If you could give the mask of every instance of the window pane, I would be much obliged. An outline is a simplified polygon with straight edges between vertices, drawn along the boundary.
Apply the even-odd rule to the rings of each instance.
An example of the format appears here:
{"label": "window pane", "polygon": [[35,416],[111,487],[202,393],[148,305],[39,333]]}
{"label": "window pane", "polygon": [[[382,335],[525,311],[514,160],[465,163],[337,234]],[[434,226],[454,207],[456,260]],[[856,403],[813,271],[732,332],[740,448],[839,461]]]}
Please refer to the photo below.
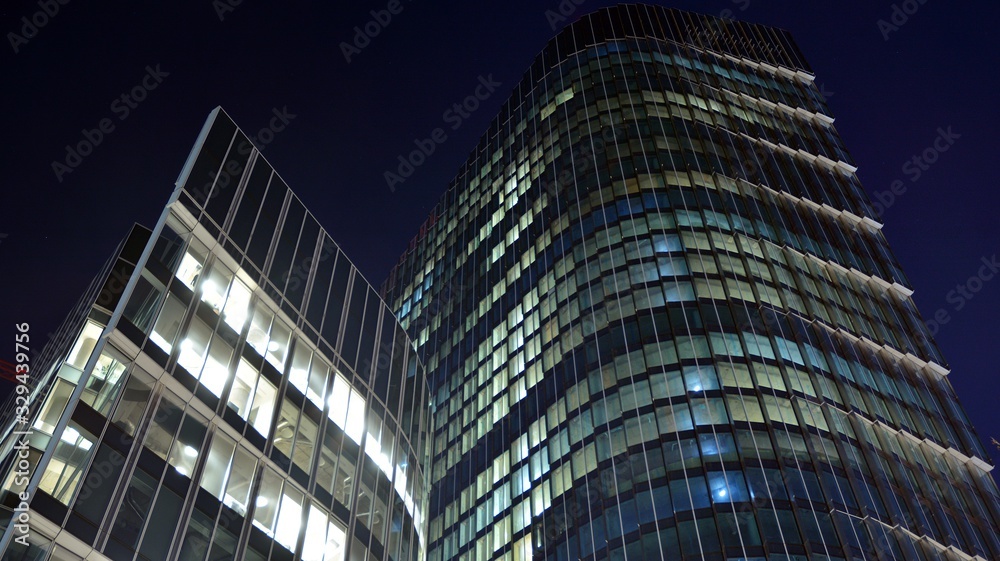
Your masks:
{"label": "window pane", "polygon": [[210,543],[214,522],[199,510],[195,509],[192,513],[182,547],[178,558],[187,561],[199,561],[205,559]]}
{"label": "window pane", "polygon": [[158,482],[139,468],[134,473],[128,488],[125,493],[111,535],[120,542],[130,548],[135,548],[138,544],[138,540],[150,508]]}
{"label": "window pane", "polygon": [[274,439],[274,447],[287,457],[291,459],[292,453],[292,446],[298,421],[300,415],[300,411],[289,399],[285,398],[282,403],[279,419],[275,430]]}
{"label": "window pane", "polygon": [[205,359],[210,338],[212,334],[212,330],[202,321],[196,318],[192,322],[188,331],[187,335],[180,344],[180,351],[177,362],[182,367],[189,373],[196,377],[200,371]]}
{"label": "window pane", "polygon": [[137,427],[140,422],[151,392],[151,377],[139,367],[134,366],[121,398],[111,421],[129,434],[134,436]]}
{"label": "window pane", "polygon": [[254,517],[253,524],[263,531],[269,536],[273,536],[274,525],[278,504],[282,481],[280,477],[271,469],[265,468],[263,474],[261,487],[255,502]]}
{"label": "window pane", "polygon": [[166,460],[174,436],[180,425],[182,417],[182,412],[173,399],[164,396],[159,405],[147,434],[144,445],[163,459]]}
{"label": "window pane", "polygon": [[32,427],[50,436],[54,432],[60,417],[65,410],[69,400],[74,390],[75,386],[58,377]]}
{"label": "window pane", "polygon": [[104,327],[92,321],[88,321],[73,348],[66,363],[74,367],[77,371],[82,371],[96,346]]}
{"label": "window pane", "polygon": [[248,421],[259,433],[265,437],[270,436],[270,427],[273,416],[276,393],[275,387],[263,377],[259,377],[257,386],[249,416]]}
{"label": "window pane", "polygon": [[217,498],[222,498],[235,448],[235,441],[218,430],[213,438],[207,461],[200,486]]}
{"label": "window pane", "polygon": [[98,360],[88,380],[81,399],[103,415],[107,415],[114,400],[124,380],[124,374],[128,365],[127,358],[108,346],[105,351]]}
{"label": "window pane", "polygon": [[216,313],[221,313],[233,274],[222,262],[216,261],[201,286],[201,300],[209,305],[214,309]]}
{"label": "window pane", "polygon": [[324,403],[325,393],[330,367],[316,358],[313,361],[310,371],[307,394],[307,398],[315,404],[318,408],[322,410]]}
{"label": "window pane", "polygon": [[168,294],[168,296],[154,326],[153,332],[149,338],[158,346],[167,353],[170,353],[173,347],[174,340],[179,330],[180,325],[184,315],[185,308],[181,302],[177,297]]}
{"label": "window pane", "polygon": [[141,554],[140,559],[147,559],[151,561],[162,561],[166,559],[176,526],[172,524],[157,523],[158,521],[175,520],[179,519],[183,501],[181,497],[167,488],[161,487],[157,494],[155,504],[150,515],[151,523],[147,527],[139,550]]}
{"label": "window pane", "polygon": [[308,474],[311,472],[312,458],[314,448],[317,435],[317,425],[304,414],[301,420],[296,439],[293,459],[296,465]]}
{"label": "window pane", "polygon": [[344,377],[338,374],[335,379],[329,400],[329,404],[328,417],[343,430],[346,424],[348,405],[350,398],[350,386]]}
{"label": "window pane", "polygon": [[223,310],[224,321],[237,333],[241,333],[248,317],[251,295],[249,288],[241,281],[237,279],[233,284],[230,293]]}
{"label": "window pane", "polygon": [[69,504],[70,499],[80,482],[84,467],[90,458],[96,438],[75,423],[70,423],[64,430],[39,484],[39,489],[46,492],[65,505]]}
{"label": "window pane", "polygon": [[294,550],[301,524],[303,496],[290,485],[286,485],[282,494],[281,503],[275,534],[275,540],[290,550]]}
{"label": "window pane", "polygon": [[351,398],[348,406],[347,419],[345,429],[345,433],[359,445],[364,431],[365,419],[365,402],[360,393],[351,388]]}
{"label": "window pane", "polygon": [[141,275],[123,313],[124,317],[143,332],[146,333],[152,323],[153,317],[165,288],[157,281],[153,277],[147,270],[143,270]]}
{"label": "window pane", "polygon": [[223,502],[238,513],[245,514],[247,510],[247,503],[256,465],[256,458],[242,448],[237,448],[232,465],[231,474],[227,485],[226,492]]}
{"label": "window pane", "polygon": [[290,333],[290,329],[280,320],[276,317],[271,328],[270,340],[267,346],[266,360],[274,366],[279,372],[283,371],[289,345]]}
{"label": "window pane", "polygon": [[323,555],[326,543],[326,535],[328,518],[325,512],[314,503],[309,506],[308,520],[306,530],[307,539],[305,541],[302,554],[302,561],[323,561]]}
{"label": "window pane", "polygon": [[263,356],[266,351],[270,327],[273,317],[273,313],[259,302],[255,308],[249,331],[246,340],[248,344]]}
{"label": "window pane", "polygon": [[312,355],[312,351],[300,341],[293,354],[292,364],[289,374],[289,383],[300,391],[304,396],[307,391],[309,373],[309,366]]}
{"label": "window pane", "polygon": [[184,419],[177,437],[172,447],[168,461],[180,474],[190,477],[194,470],[204,438],[206,430],[204,421],[198,419],[189,414]]}
{"label": "window pane", "polygon": [[233,348],[218,335],[215,335],[211,344],[209,355],[199,381],[217,397],[221,396],[229,377],[229,365],[233,352]]}
{"label": "window pane", "polygon": [[246,420],[250,409],[259,374],[245,359],[241,359],[237,369],[234,382],[229,397],[229,406],[237,412],[242,418]]}
{"label": "window pane", "polygon": [[203,268],[208,252],[207,247],[193,237],[182,259],[176,275],[178,279],[190,289],[194,290]]}

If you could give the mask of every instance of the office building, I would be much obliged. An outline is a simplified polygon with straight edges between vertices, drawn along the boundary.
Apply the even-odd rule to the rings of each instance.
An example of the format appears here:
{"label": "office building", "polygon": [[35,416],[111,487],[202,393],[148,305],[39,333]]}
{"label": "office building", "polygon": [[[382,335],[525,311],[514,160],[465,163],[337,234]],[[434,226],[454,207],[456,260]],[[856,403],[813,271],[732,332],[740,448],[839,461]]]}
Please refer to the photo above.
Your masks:
{"label": "office building", "polygon": [[429,561],[540,560],[959,560],[1000,558],[1000,503],[990,461],[948,382],[949,368],[928,333],[809,66],[784,30],[631,3],[585,15],[561,31],[535,60],[388,278],[382,292],[415,343],[430,382],[433,409],[428,544]]}
{"label": "office building", "polygon": [[426,528],[427,382],[410,342],[388,308],[307,209],[224,112],[218,108],[210,115],[155,228],[135,226],[46,350],[31,366],[29,412],[8,417],[3,437],[2,560],[300,560],[307,561],[422,560]]}

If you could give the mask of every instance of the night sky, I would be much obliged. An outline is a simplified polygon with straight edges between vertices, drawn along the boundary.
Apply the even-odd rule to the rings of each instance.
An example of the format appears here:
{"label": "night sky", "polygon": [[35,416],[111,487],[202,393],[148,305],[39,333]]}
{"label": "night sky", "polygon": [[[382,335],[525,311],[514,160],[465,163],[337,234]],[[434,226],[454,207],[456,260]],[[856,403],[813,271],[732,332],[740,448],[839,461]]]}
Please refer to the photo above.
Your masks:
{"label": "night sky", "polygon": [[[33,345],[43,345],[133,222],[154,225],[208,113],[220,104],[250,136],[268,126],[276,112],[285,114],[284,131],[259,135],[264,154],[374,286],[379,286],[519,79],[554,32],[549,20],[559,11],[559,1],[439,2],[403,0],[392,19],[346,61],[343,48],[389,1],[358,2],[348,8],[325,2],[265,2],[258,0],[103,3],[63,0],[54,16],[44,16],[38,1],[4,1],[0,14],[5,41],[2,47],[3,142],[0,259],[4,265],[0,335],[9,339],[0,359],[14,361],[14,323],[30,322]],[[881,194],[886,234],[908,276],[924,318],[945,318],[937,337],[953,371],[950,378],[985,443],[1000,435],[998,360],[1000,344],[1000,280],[973,280],[1000,249],[1000,198],[996,178],[1000,52],[994,34],[1000,26],[1000,4],[994,1],[900,0],[894,23],[892,1],[806,2],[786,0],[679,0],[656,3],[790,29],[829,98],[834,117],[870,194]],[[383,174],[438,126],[448,130],[447,138],[407,181],[390,191]],[[502,84],[453,132],[444,112],[474,92],[481,78]],[[66,146],[79,144],[105,121],[106,133],[91,153],[68,166]],[[581,5],[558,27],[609,2],[577,0]],[[933,164],[915,162],[944,133],[951,137],[926,154]],[[121,98],[138,87],[142,102]],[[25,17],[44,24],[23,30]],[[959,294],[959,284],[976,291]]]}

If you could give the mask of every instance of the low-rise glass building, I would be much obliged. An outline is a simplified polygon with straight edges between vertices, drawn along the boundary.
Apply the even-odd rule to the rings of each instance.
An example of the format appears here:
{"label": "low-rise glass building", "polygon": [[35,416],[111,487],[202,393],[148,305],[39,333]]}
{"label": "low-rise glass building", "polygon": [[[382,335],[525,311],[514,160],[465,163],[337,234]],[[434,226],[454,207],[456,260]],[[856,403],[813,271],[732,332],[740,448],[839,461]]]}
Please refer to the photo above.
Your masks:
{"label": "low-rise glass building", "polygon": [[411,343],[389,309],[307,209],[224,112],[217,108],[209,117],[155,228],[136,226],[89,289],[52,344],[34,363],[18,409],[9,407],[2,449],[2,560],[294,560],[313,561],[422,560],[426,521],[427,382]]}

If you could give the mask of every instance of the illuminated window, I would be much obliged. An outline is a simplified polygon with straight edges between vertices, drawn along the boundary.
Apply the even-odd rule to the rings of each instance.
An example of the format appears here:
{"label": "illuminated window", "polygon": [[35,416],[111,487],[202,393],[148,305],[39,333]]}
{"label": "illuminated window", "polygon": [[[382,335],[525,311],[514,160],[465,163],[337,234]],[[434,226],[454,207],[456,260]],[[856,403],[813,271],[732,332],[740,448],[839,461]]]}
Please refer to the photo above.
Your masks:
{"label": "illuminated window", "polygon": [[73,348],[67,360],[67,364],[80,371],[84,369],[87,361],[92,353],[98,341],[103,330],[102,326],[92,321],[88,321]]}
{"label": "illuminated window", "polygon": [[220,335],[215,335],[210,346],[208,356],[200,377],[200,382],[216,396],[220,397],[229,377],[229,365],[233,352],[232,348]]}
{"label": "illuminated window", "polygon": [[206,257],[208,253],[207,247],[196,239],[192,239],[190,245],[182,258],[176,277],[190,289],[194,290],[205,263]]}
{"label": "illuminated window", "polygon": [[287,483],[282,494],[280,508],[274,535],[276,541],[291,551],[294,551],[301,524],[303,495]]}
{"label": "illuminated window", "polygon": [[224,305],[229,287],[233,277],[233,272],[231,271],[220,262],[216,261],[208,275],[202,283],[201,288],[202,293],[201,300],[209,305],[214,309],[216,313],[221,313]]}
{"label": "illuminated window", "polygon": [[253,524],[269,536],[274,537],[274,526],[281,493],[282,479],[271,469],[265,468],[263,472],[261,486],[255,501],[254,517]]}
{"label": "illuminated window", "polygon": [[82,477],[83,471],[89,460],[96,438],[74,423],[70,423],[64,430],[43,475],[39,484],[39,489],[44,491],[63,504],[67,505]]}
{"label": "illuminated window", "polygon": [[178,356],[177,363],[194,376],[198,375],[205,360],[208,346],[212,333],[211,329],[200,319],[195,319],[191,324],[186,336],[180,343],[180,352]]}
{"label": "illuminated window", "polygon": [[108,346],[97,361],[87,382],[81,400],[89,405],[103,415],[107,415],[124,381],[124,374],[128,366],[127,359],[115,350]]}
{"label": "illuminated window", "polygon": [[255,457],[239,446],[235,453],[223,503],[242,515],[247,512],[247,502],[251,488],[256,462]]}
{"label": "illuminated window", "polygon": [[217,498],[221,498],[227,482],[236,445],[235,441],[221,432],[217,432],[213,438],[200,486]]}
{"label": "illuminated window", "polygon": [[155,323],[153,331],[150,335],[150,339],[166,353],[170,353],[173,347],[174,340],[179,330],[185,311],[185,307],[177,297],[169,294]]}
{"label": "illuminated window", "polygon": [[223,316],[225,323],[229,325],[236,333],[241,333],[243,328],[246,324],[250,305],[251,293],[248,287],[241,281],[237,279],[233,284],[230,290],[229,296],[223,309]]}
{"label": "illuminated window", "polygon": [[364,429],[365,422],[364,418],[365,402],[361,394],[352,388],[343,376],[337,375],[330,395],[328,416],[335,423],[356,443],[360,444]]}
{"label": "illuminated window", "polygon": [[257,387],[247,421],[262,435],[266,437],[270,434],[270,427],[273,416],[277,390],[272,384],[262,377],[259,377]]}
{"label": "illuminated window", "polygon": [[205,420],[194,417],[189,411],[180,427],[167,460],[170,465],[174,466],[177,472],[184,476],[191,477],[199,455],[206,431]]}

